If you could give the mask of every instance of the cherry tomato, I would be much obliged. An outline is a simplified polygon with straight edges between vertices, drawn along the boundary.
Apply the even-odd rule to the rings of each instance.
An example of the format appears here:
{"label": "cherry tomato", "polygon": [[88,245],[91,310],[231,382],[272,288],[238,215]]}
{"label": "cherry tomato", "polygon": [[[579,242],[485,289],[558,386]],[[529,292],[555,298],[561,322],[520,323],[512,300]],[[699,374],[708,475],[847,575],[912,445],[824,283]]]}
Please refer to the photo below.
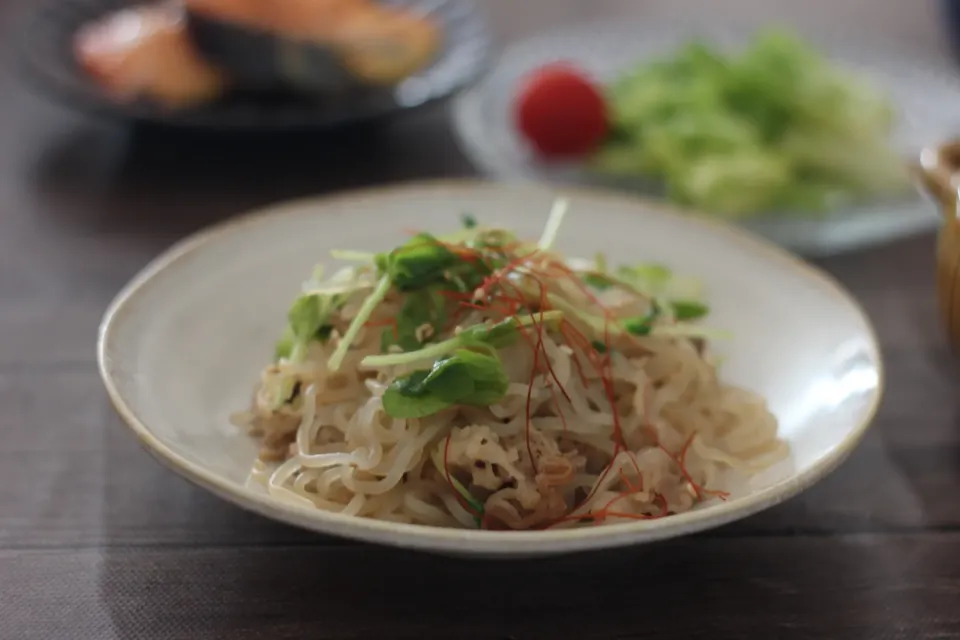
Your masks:
{"label": "cherry tomato", "polygon": [[556,63],[540,68],[529,75],[524,81],[515,104],[515,114],[517,126],[523,135],[539,153],[547,157],[571,157],[584,156],[596,148],[607,133],[608,127],[608,117],[606,105],[601,91],[585,73],[566,63]]}

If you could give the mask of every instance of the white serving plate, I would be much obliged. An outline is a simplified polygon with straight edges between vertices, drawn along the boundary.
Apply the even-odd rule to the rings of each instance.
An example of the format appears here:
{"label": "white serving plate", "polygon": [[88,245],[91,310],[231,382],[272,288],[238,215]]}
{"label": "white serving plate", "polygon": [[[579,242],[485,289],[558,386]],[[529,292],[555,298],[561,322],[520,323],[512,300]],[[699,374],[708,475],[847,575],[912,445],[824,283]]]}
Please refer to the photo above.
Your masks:
{"label": "white serving plate", "polygon": [[766,395],[792,451],[789,458],[741,485],[731,487],[731,500],[707,502],[689,512],[659,520],[573,529],[523,532],[459,530],[392,523],[329,513],[276,502],[248,479],[256,443],[227,423],[230,412],[245,407],[260,370],[270,358],[289,305],[315,263],[325,260],[331,249],[385,250],[402,241],[404,228],[440,231],[456,228],[460,213],[470,212],[486,223],[508,225],[526,237],[537,238],[556,193],[544,188],[472,182],[438,182],[372,190],[279,205],[213,227],[179,243],[150,264],[120,292],[107,311],[99,333],[98,356],[101,375],[114,405],[147,450],[174,471],[229,501],[266,516],[323,533],[409,548],[468,555],[541,555],[645,543],[718,526],[772,506],[800,492],[834,469],[860,441],[880,402],[883,378],[881,357],[873,329],[856,301],[828,276],[770,244],[731,227],[675,213],[643,200],[582,190],[565,191],[572,204],[556,246],[570,255],[590,255],[601,249],[616,262],[658,261],[703,279],[713,312],[711,324],[734,331],[734,340],[714,348],[724,356],[723,377]]}
{"label": "white serving plate", "polygon": [[[463,152],[480,171],[490,177],[513,182],[536,182],[613,187],[657,198],[650,184],[637,180],[604,178],[575,166],[555,167],[538,161],[517,132],[513,120],[512,105],[523,76],[546,63],[562,60],[574,63],[602,81],[609,82],[636,65],[672,53],[694,37],[735,51],[753,37],[751,28],[717,24],[683,24],[628,20],[616,23],[594,23],[539,35],[507,47],[489,74],[457,98],[453,110],[453,126]],[[806,38],[836,63],[870,79],[876,86],[888,92],[900,115],[892,142],[906,160],[915,161],[923,147],[953,136],[960,128],[960,114],[952,105],[960,104],[960,76],[942,61],[917,57],[911,53],[861,44],[846,31],[840,36],[821,35]],[[839,210],[825,216],[764,214],[741,222],[744,227],[782,246],[805,255],[820,257],[932,230],[939,224],[938,213],[916,194],[907,194],[904,199]]]}

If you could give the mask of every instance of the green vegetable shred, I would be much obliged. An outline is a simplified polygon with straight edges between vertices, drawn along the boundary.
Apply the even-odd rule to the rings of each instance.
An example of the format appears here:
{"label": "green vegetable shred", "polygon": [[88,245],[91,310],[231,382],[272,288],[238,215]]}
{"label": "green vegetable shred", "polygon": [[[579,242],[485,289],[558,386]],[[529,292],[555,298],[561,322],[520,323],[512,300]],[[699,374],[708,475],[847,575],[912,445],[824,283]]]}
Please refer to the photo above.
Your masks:
{"label": "green vegetable shred", "polygon": [[[551,248],[557,239],[568,202],[558,198],[538,243],[523,242],[507,230],[478,227],[473,217],[465,214],[461,231],[444,237],[421,232],[391,251],[375,254],[352,251],[335,252],[340,259],[361,263],[326,283],[319,283],[319,272],[288,312],[288,324],[276,347],[276,360],[296,363],[304,360],[310,344],[333,342],[326,367],[333,372],[343,365],[364,330],[378,332],[380,353],[364,355],[359,366],[372,371],[399,368],[389,376],[382,397],[384,411],[394,418],[419,419],[458,406],[487,406],[502,401],[511,382],[500,353],[523,340],[535,346],[538,334],[549,332],[562,339],[564,322],[586,337],[592,351],[606,354],[623,348],[617,336],[663,334],[681,337],[707,336],[708,331],[690,323],[706,316],[709,308],[701,302],[700,284],[676,275],[664,265],[644,264],[611,268],[604,254],[596,255],[591,268],[556,270],[563,260]],[[590,298],[568,299],[572,290],[549,285],[536,273],[550,271],[569,274],[603,297],[617,289],[650,308],[645,315],[610,322],[600,307],[591,310]],[[276,388],[278,405],[292,401],[297,388],[295,376],[289,376]],[[389,303],[391,311],[385,315],[380,308]],[[350,316],[340,313],[349,304]],[[465,322],[471,315],[482,319]]]}
{"label": "green vegetable shred", "polygon": [[735,218],[773,211],[820,214],[857,202],[904,196],[912,190],[907,167],[889,141],[896,117],[890,100],[861,77],[831,64],[807,44],[783,30],[761,30],[743,51],[731,51],[696,41],[672,55],[630,70],[608,88],[612,133],[590,162],[601,173],[639,176],[662,184],[668,197],[678,203]]}

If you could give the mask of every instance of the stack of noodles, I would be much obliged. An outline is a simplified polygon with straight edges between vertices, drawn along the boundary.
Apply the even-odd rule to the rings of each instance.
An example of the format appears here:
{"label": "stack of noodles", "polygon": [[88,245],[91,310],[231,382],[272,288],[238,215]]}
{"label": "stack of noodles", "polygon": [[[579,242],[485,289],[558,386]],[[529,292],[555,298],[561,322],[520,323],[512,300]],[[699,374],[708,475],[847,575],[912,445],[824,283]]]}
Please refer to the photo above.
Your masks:
{"label": "stack of noodles", "polygon": [[481,227],[467,215],[461,231],[442,237],[421,233],[389,253],[334,252],[334,257],[356,262],[323,281],[319,267],[289,311],[289,326],[278,344],[275,362],[263,370],[250,407],[233,418],[262,441],[255,472],[275,498],[316,509],[397,522],[486,529],[543,529],[660,518],[686,511],[705,500],[727,498],[717,487],[726,472],[753,474],[785,456],[788,447],[777,435],[777,422],[761,397],[720,382],[706,342],[720,333],[698,324],[708,312],[696,283],[651,263],[610,269],[601,254],[594,261],[568,260],[551,249],[568,204],[558,200],[539,242],[524,242],[506,229]]}

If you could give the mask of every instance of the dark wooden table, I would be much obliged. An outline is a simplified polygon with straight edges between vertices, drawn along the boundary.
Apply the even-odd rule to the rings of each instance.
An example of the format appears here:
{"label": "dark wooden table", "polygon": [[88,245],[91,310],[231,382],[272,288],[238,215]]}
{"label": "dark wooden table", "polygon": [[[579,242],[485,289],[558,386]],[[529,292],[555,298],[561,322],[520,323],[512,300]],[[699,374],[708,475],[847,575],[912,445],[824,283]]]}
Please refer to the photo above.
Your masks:
{"label": "dark wooden table", "polygon": [[[245,513],[180,480],[142,452],[109,407],[94,366],[94,339],[101,312],[118,288],[154,255],[183,235],[214,221],[274,200],[374,183],[472,172],[448,133],[444,106],[390,124],[329,137],[231,140],[193,137],[93,122],[27,94],[6,64],[0,73],[0,637],[5,640],[431,638],[448,640],[562,638],[816,638],[867,639],[960,637],[960,374],[935,322],[931,235],[823,262],[859,297],[877,324],[888,366],[887,395],[872,431],[847,464],[805,495],[743,522],[690,538],[638,549],[544,561],[511,563],[453,561],[322,538]],[[786,15],[803,24],[846,24],[880,43],[893,41],[933,57],[944,55],[927,3],[896,0],[813,2],[678,3],[629,0],[496,0],[488,3],[501,35],[510,39],[540,26],[618,12],[660,15],[696,9],[755,17]],[[4,36],[13,34],[15,3],[0,4]]]}

